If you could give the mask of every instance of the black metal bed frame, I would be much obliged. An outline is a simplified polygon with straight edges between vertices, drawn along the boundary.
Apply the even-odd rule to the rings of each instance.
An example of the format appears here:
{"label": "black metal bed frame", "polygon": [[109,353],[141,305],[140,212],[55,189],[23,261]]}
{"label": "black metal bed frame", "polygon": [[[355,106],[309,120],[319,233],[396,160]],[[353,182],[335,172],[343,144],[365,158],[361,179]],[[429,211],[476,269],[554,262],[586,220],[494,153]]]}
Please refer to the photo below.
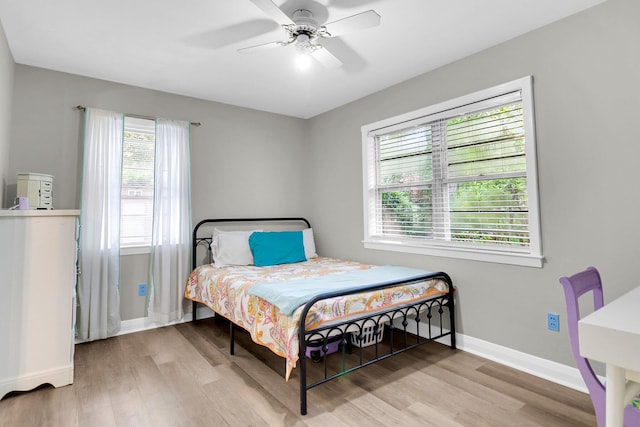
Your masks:
{"label": "black metal bed frame", "polygon": [[[300,413],[304,416],[307,412],[307,393],[310,389],[348,373],[435,340],[449,336],[451,349],[456,349],[455,331],[454,288],[450,278],[445,272],[436,272],[412,279],[389,284],[347,289],[318,295],[304,305],[299,322]],[[385,309],[307,331],[305,327],[307,314],[314,304],[322,300],[335,297],[373,291],[433,279],[442,279],[448,284],[448,294],[430,297]],[[207,219],[201,221],[194,227],[193,236],[192,268],[197,268],[197,247],[206,244],[210,260],[210,249],[211,237],[198,237],[197,232],[201,226],[211,223],[289,223],[302,222],[310,229],[310,223],[307,219],[299,217],[253,218]],[[316,347],[318,342],[323,342],[321,350],[323,365],[323,378],[308,384],[306,349],[312,342]],[[361,343],[372,335],[376,337],[382,327],[388,338],[384,345],[382,341],[374,340],[373,356],[369,352],[365,358],[364,346],[355,345],[359,353],[355,357],[358,363],[347,367],[346,354],[352,352],[352,342]],[[342,336],[340,346],[342,353],[341,368],[340,372],[330,372],[328,368],[328,357],[324,355],[328,350],[329,340],[336,336]],[[230,318],[230,354],[234,355],[235,325]],[[449,330],[444,329],[443,324],[446,319],[444,307],[448,310]],[[193,301],[192,321],[196,321],[197,301]],[[421,332],[420,328],[422,320],[426,320],[427,332]],[[411,322],[415,322],[415,330],[411,332],[407,329]]]}

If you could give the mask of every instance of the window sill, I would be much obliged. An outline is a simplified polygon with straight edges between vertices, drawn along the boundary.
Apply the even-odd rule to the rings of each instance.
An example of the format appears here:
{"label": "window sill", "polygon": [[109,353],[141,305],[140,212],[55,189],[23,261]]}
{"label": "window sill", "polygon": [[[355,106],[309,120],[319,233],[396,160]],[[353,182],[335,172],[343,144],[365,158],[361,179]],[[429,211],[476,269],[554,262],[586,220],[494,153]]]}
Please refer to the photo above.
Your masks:
{"label": "window sill", "polygon": [[486,250],[471,248],[444,247],[440,246],[413,245],[403,242],[365,240],[363,243],[366,249],[382,250],[434,256],[479,261],[497,263],[531,267],[542,268],[544,257],[523,253],[504,251]]}
{"label": "window sill", "polygon": [[121,247],[120,250],[120,256],[137,255],[150,254],[151,252],[151,247],[149,246],[132,246],[128,247]]}

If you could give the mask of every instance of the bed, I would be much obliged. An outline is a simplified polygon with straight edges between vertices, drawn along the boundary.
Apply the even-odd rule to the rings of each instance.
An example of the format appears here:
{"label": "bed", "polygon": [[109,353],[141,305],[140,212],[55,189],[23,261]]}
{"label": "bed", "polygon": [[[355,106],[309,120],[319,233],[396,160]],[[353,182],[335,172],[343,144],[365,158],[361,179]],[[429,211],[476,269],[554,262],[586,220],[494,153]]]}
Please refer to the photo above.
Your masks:
{"label": "bed", "polygon": [[[185,288],[185,298],[193,302],[193,321],[196,321],[197,304],[203,304],[230,321],[230,354],[234,353],[235,328],[239,327],[249,332],[253,341],[268,348],[285,359],[285,379],[289,380],[292,370],[298,366],[300,382],[300,413],[307,414],[307,393],[310,389],[347,373],[434,340],[447,338],[452,349],[456,349],[455,336],[454,288],[448,274],[397,266],[379,266],[317,256],[312,229],[308,220],[301,218],[244,218],[240,219],[207,219],[198,223],[193,230],[193,269]],[[315,364],[312,376],[309,361]]]}

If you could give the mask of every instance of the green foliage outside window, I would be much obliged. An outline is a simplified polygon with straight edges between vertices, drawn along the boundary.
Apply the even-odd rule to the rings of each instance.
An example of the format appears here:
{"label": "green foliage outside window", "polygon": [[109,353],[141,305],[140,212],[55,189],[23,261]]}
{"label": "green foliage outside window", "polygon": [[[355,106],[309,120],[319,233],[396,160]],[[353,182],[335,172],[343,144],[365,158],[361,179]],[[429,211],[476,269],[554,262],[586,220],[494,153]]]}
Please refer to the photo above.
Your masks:
{"label": "green foliage outside window", "polygon": [[124,135],[123,154],[123,166],[122,183],[123,187],[146,187],[153,186],[154,176],[154,150],[155,136],[153,135],[125,131]]}

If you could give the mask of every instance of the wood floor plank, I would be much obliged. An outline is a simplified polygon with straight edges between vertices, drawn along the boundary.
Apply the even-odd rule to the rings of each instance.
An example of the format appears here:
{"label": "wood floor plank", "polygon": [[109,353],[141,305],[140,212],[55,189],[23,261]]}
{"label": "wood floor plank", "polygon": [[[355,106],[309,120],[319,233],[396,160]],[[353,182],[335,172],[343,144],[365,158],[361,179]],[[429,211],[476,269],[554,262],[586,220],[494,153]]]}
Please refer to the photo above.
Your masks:
{"label": "wood floor plank", "polygon": [[394,425],[408,426],[419,425],[424,425],[423,421],[412,416],[412,414],[406,411],[394,407],[381,398],[379,393],[359,393],[354,397],[349,397],[347,400],[360,409],[361,412],[367,414],[368,417],[373,419],[376,423],[390,419],[394,419]]}
{"label": "wood floor plank", "polygon": [[[434,372],[430,374],[444,379],[450,377],[450,374],[455,372],[466,377],[473,383],[478,383],[503,395],[508,395],[528,406],[538,408],[540,412],[545,413],[547,418],[555,414],[553,425],[589,425],[595,416],[589,399],[584,400],[585,394],[562,386],[557,386],[550,390],[547,381],[487,360],[484,365],[473,371],[460,370],[456,365],[443,363],[444,372]],[[519,385],[514,385],[513,380],[517,376]],[[522,409],[517,412],[525,414],[529,412]]]}
{"label": "wood floor plank", "polygon": [[[233,380],[233,376],[229,375],[216,382],[207,384],[204,388],[205,390],[217,407],[221,408],[219,421],[220,419],[230,426],[246,425],[257,426],[269,426],[267,420],[262,419],[255,409],[255,402],[247,397],[255,398],[255,396],[248,396],[249,392],[248,388]],[[251,400],[251,405],[238,405],[238,400],[246,402]],[[279,418],[276,414],[274,418]]]}
{"label": "wood floor plank", "polygon": [[99,340],[86,347],[86,351],[76,353],[74,372],[74,383],[70,387],[74,388],[78,409],[78,425],[115,426],[114,413],[107,387],[104,386],[111,378],[108,368],[113,367],[109,359],[109,355],[113,354],[117,346],[117,340]]}
{"label": "wood floor plank", "polygon": [[[590,396],[523,373],[462,351],[454,351],[443,345],[432,343],[348,374],[308,391],[308,415],[299,415],[299,369],[295,369],[289,382],[284,380],[284,360],[263,347],[252,342],[248,334],[237,332],[236,355],[229,355],[229,324],[224,320],[213,318],[200,321],[126,335],[76,346],[74,384],[63,388],[42,387],[31,392],[13,393],[0,402],[0,425],[15,426],[284,426],[370,426],[385,425],[462,427],[471,426],[529,426],[533,427],[596,426]],[[321,373],[324,364],[309,362],[307,367],[312,376]],[[329,356],[329,370],[340,365],[339,354]],[[357,349],[348,359],[359,358]],[[363,349],[363,354],[369,354],[373,348]]]}
{"label": "wood floor plank", "polygon": [[415,401],[416,396],[412,396],[411,393],[398,393],[399,387],[402,387],[402,382],[408,371],[391,371],[382,364],[376,364],[365,368],[370,371],[363,375],[352,375],[350,380],[356,385],[366,392],[375,394],[386,402],[391,406],[399,410],[403,410],[412,405]]}
{"label": "wood floor plank", "polygon": [[518,389],[528,390],[531,396],[543,396],[553,401],[574,407],[582,411],[595,415],[595,413],[590,399],[584,399],[584,393],[565,387],[560,387],[548,388],[548,381],[541,378],[518,371],[514,369],[506,368],[498,363],[487,361],[477,371],[501,380],[504,385],[511,385],[516,380],[519,382]]}
{"label": "wood floor plank", "polygon": [[[171,389],[175,400],[175,404],[180,406],[184,414],[183,419],[191,425],[197,425],[198,420],[219,419],[224,408],[220,407],[217,402],[213,401],[194,376],[190,375],[189,369],[185,369],[185,364],[179,360],[158,364],[159,371]],[[212,383],[212,380],[205,383],[208,384]],[[214,377],[220,378],[219,374]]]}
{"label": "wood floor plank", "polygon": [[416,420],[423,423],[424,426],[443,427],[462,427],[465,425],[458,422],[454,419],[441,412],[439,409],[431,405],[427,402],[413,402],[407,407],[406,412]]}

